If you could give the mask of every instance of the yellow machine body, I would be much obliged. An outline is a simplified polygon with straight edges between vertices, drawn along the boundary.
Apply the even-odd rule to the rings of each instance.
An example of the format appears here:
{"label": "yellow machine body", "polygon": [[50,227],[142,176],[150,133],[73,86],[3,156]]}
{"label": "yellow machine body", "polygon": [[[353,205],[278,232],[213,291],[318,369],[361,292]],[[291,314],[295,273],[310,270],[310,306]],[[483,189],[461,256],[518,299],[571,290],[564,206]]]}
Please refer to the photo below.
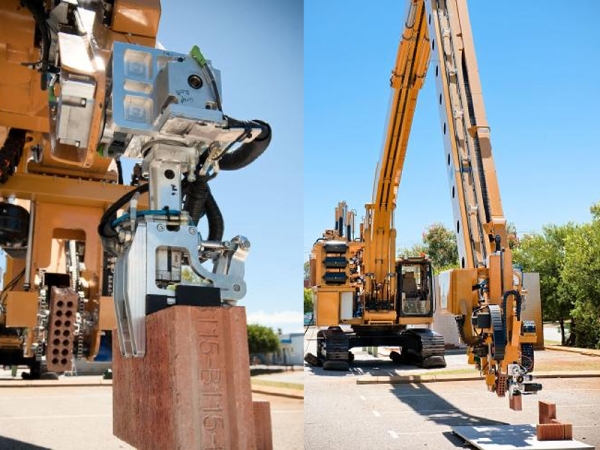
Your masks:
{"label": "yellow machine body", "polygon": [[[106,79],[114,41],[120,41],[154,46],[161,12],[159,0],[116,0],[112,5],[96,2],[96,14],[105,16],[103,21],[96,20],[89,30],[94,42],[88,42],[94,65],[87,67],[64,56],[61,67],[74,78],[83,77],[95,83],[93,115],[87,141],[69,145],[57,142],[54,134],[56,123],[52,118],[53,98],[58,93],[59,85],[45,85],[47,74],[38,70],[43,44],[32,12],[18,0],[7,0],[0,3],[0,135],[0,148],[18,147],[10,164],[2,160],[0,194],[5,201],[10,199],[29,213],[29,240],[21,251],[8,253],[0,313],[0,365],[23,364],[35,365],[36,341],[40,334],[46,332],[38,324],[40,308],[50,308],[50,324],[61,312],[57,306],[43,305],[44,274],[54,276],[64,275],[59,284],[73,285],[76,270],[83,308],[70,310],[65,314],[84,314],[89,326],[79,345],[81,356],[92,360],[98,352],[102,331],[115,329],[115,315],[110,291],[110,281],[105,279],[105,258],[97,229],[99,221],[107,206],[131,189],[127,186],[117,184],[117,170],[111,165],[112,159],[102,155],[100,142],[103,126]],[[57,371],[69,370],[71,365],[70,354],[66,364],[57,363],[53,368]],[[72,347],[74,336],[60,336],[67,347]],[[69,246],[77,253],[68,262],[65,253]],[[49,8],[51,2],[39,2],[38,8]],[[75,39],[71,45],[82,44]]]}

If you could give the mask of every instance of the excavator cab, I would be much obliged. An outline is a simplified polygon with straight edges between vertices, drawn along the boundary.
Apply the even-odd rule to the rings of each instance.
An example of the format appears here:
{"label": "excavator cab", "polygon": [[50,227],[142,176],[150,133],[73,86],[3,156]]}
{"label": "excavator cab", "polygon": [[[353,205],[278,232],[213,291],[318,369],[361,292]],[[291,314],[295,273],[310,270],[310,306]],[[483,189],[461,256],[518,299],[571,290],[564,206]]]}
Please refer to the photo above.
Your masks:
{"label": "excavator cab", "polygon": [[434,310],[433,279],[433,274],[431,262],[427,257],[412,257],[410,258],[403,258],[396,261],[396,277],[398,284],[397,291],[398,295],[397,308],[398,317],[431,317]]}

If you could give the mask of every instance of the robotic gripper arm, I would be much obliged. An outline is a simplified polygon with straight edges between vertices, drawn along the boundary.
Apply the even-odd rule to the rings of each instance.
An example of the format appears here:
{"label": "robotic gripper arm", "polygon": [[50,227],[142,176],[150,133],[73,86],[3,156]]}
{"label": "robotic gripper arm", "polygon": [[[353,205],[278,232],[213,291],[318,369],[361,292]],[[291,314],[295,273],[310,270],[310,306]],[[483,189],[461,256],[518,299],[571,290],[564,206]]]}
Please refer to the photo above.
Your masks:
{"label": "robotic gripper arm", "polygon": [[[185,55],[115,42],[113,56],[113,83],[104,136],[106,147],[124,149],[123,155],[141,158],[141,183],[107,209],[98,228],[105,250],[116,257],[114,291],[120,347],[123,355],[142,357],[145,353],[145,317],[148,313],[176,304],[233,305],[245,295],[244,266],[250,243],[244,236],[237,236],[230,240],[223,240],[224,220],[208,184],[222,170],[238,170],[250,164],[265,151],[271,141],[271,127],[263,121],[240,121],[224,115],[220,103],[220,75],[206,60],[202,66],[193,55]],[[134,92],[121,88],[128,85],[136,87],[140,73],[156,75],[146,81],[154,86],[150,92]],[[196,225],[205,215],[208,222],[209,233],[205,240],[200,234]],[[149,209],[138,209],[138,198],[147,191]],[[191,280],[181,269],[187,265],[192,270]],[[120,208],[126,211],[117,217]],[[135,69],[140,64],[147,66]]]}

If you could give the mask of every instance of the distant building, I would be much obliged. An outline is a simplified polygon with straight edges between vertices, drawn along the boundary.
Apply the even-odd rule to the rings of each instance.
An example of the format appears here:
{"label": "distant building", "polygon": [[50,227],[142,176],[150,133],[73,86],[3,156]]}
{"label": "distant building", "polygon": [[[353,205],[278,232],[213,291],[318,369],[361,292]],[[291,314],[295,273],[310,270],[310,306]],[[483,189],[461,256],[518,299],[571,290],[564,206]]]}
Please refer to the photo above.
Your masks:
{"label": "distant building", "polygon": [[303,356],[304,334],[302,333],[279,334],[280,344],[279,351],[273,354],[273,364],[282,365],[303,365]]}
{"label": "distant building", "polygon": [[280,344],[279,351],[270,353],[251,354],[251,365],[257,365],[261,364],[270,365],[303,365],[304,363],[303,357],[304,333],[294,333],[282,334],[279,329],[278,335]]}

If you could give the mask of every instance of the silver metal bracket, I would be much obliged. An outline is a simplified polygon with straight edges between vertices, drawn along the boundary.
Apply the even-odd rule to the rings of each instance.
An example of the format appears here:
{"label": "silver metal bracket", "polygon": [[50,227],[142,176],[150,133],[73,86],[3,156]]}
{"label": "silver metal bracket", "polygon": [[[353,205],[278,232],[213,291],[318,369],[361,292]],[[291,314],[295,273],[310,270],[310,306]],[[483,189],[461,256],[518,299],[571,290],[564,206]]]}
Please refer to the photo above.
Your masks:
{"label": "silver metal bracket", "polygon": [[175,291],[157,284],[157,273],[160,268],[157,263],[157,256],[162,249],[185,255],[193,272],[202,279],[205,285],[220,288],[223,302],[232,306],[246,294],[246,285],[243,279],[244,273],[244,263],[248,253],[249,243],[244,237],[233,238],[228,249],[220,252],[220,256],[215,259],[213,272],[206,269],[198,260],[198,249],[202,247],[202,242],[196,228],[189,226],[182,226],[177,230],[170,231],[162,221],[139,221],[133,240],[116,262],[114,292],[120,348],[123,355],[140,357],[145,355],[145,336],[146,294],[162,295],[173,299],[171,304],[176,304]]}

